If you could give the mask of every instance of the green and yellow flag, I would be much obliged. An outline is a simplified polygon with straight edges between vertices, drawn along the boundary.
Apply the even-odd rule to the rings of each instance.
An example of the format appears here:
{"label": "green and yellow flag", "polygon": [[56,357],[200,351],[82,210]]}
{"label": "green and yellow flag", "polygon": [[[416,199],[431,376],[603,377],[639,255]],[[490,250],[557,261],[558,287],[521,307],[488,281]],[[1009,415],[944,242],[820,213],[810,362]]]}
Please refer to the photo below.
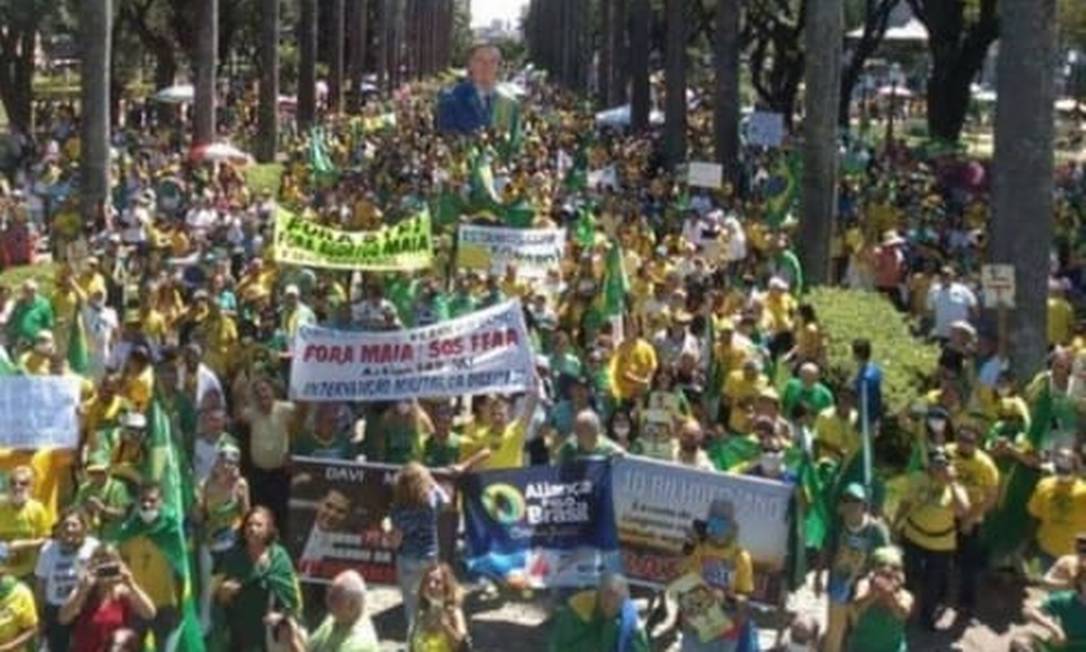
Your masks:
{"label": "green and yellow flag", "polygon": [[69,336],[67,359],[71,371],[83,375],[89,370],[90,357],[82,311],[77,309],[72,327]]}

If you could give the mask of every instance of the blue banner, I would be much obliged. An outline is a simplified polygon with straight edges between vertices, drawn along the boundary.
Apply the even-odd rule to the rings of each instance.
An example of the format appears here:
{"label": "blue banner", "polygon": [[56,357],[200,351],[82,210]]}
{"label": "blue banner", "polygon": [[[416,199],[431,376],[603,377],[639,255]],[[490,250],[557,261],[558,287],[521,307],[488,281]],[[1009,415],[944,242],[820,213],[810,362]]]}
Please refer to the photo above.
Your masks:
{"label": "blue banner", "polygon": [[462,484],[468,549],[467,561],[469,573],[487,576],[515,586],[536,588],[585,586],[595,584],[603,571],[620,571],[621,565],[612,496],[611,462],[599,460],[547,467],[533,467],[485,472],[466,476]]}

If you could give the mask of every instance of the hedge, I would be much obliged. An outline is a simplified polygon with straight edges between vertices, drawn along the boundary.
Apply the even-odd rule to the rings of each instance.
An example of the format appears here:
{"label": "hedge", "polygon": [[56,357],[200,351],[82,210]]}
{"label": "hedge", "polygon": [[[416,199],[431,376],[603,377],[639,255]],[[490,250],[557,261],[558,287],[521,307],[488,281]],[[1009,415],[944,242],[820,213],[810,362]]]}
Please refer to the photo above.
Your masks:
{"label": "hedge", "polygon": [[898,430],[896,416],[906,410],[912,402],[931,385],[939,354],[937,346],[912,336],[908,317],[895,309],[885,297],[876,293],[832,288],[815,288],[804,297],[814,308],[827,339],[828,370],[826,374],[833,387],[841,387],[855,377],[856,365],[852,357],[851,344],[855,338],[866,338],[871,341],[873,358],[883,371],[883,404],[885,417],[881,435],[875,448],[880,463],[895,465],[903,464],[909,452],[909,434]]}

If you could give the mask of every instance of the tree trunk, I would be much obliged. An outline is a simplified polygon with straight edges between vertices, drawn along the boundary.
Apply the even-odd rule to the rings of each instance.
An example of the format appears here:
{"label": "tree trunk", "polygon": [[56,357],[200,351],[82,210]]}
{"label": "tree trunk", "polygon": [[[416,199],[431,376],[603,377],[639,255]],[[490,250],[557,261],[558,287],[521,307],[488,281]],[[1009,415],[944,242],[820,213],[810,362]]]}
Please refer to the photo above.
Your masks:
{"label": "tree trunk", "polygon": [[352,0],[350,52],[350,63],[349,67],[352,92],[349,97],[349,110],[353,113],[359,112],[363,103],[363,96],[361,87],[365,73],[365,68],[368,39],[368,0]]}
{"label": "tree trunk", "polygon": [[279,121],[278,114],[279,76],[279,0],[261,0],[260,31],[260,76],[258,118],[258,132],[256,156],[260,162],[269,163],[275,161],[278,142]]}
{"label": "tree trunk", "polygon": [[316,69],[317,47],[317,0],[301,0],[298,30],[299,48],[299,58],[297,118],[299,128],[304,131],[308,129],[314,124],[316,117]]}
{"label": "tree trunk", "polygon": [[723,166],[725,179],[734,184],[737,179],[739,154],[740,86],[739,64],[740,60],[740,0],[718,0],[716,27],[716,63],[717,81],[715,111],[716,155]]}
{"label": "tree trunk", "polygon": [[587,95],[588,89],[588,70],[591,47],[588,37],[587,21],[588,17],[588,3],[574,0],[571,4],[572,32],[571,54],[572,58],[572,86],[577,93],[583,96]]}
{"label": "tree trunk", "polygon": [[927,91],[928,127],[931,136],[949,142],[958,142],[968,111],[972,82],[976,71],[964,67],[953,61],[946,61],[936,57]]}
{"label": "tree trunk", "polygon": [[597,63],[597,80],[596,91],[597,101],[605,107],[609,107],[609,102],[612,95],[611,84],[611,75],[613,71],[612,57],[615,39],[612,31],[618,28],[614,21],[614,7],[611,0],[600,0],[599,4],[600,14],[600,39]]}
{"label": "tree trunk", "polygon": [[110,183],[110,109],[109,105],[112,9],[110,0],[84,0],[80,4],[79,20],[81,63],[81,86],[80,211],[85,224],[93,224],[97,221],[101,206],[109,199]]}
{"label": "tree trunk", "polygon": [[34,47],[37,31],[37,22],[32,20],[30,24],[6,26],[14,32],[9,38],[0,39],[0,96],[11,127],[28,135],[32,130],[32,81],[34,70]]}
{"label": "tree trunk", "polygon": [[330,7],[332,15],[330,37],[332,41],[330,51],[330,73],[328,103],[328,111],[335,114],[342,112],[343,106],[342,102],[344,83],[345,14],[345,0],[331,0]]}
{"label": "tree trunk", "polygon": [[840,96],[840,64],[843,35],[843,9],[841,0],[818,0],[808,3],[805,33],[806,55],[805,74],[804,163],[802,186],[802,214],[800,224],[800,255],[806,280],[812,285],[825,284],[830,278],[829,261],[831,231],[837,205],[838,156],[837,106]]}
{"label": "tree trunk", "polygon": [[687,149],[687,92],[686,67],[687,28],[684,0],[666,0],[666,17],[667,23],[665,77],[666,95],[664,137],[665,158],[669,166],[673,168],[686,161]]}
{"label": "tree trunk", "polygon": [[649,0],[631,0],[632,14],[629,48],[629,57],[632,86],[631,117],[631,129],[640,132],[646,131],[650,128],[651,91],[649,71],[651,10]]}
{"label": "tree trunk", "polygon": [[201,0],[196,48],[196,75],[194,91],[194,122],[193,145],[201,145],[214,142],[216,135],[216,67],[218,56],[218,0]]}
{"label": "tree trunk", "polygon": [[611,56],[610,88],[611,92],[607,103],[609,107],[627,103],[628,93],[627,86],[629,82],[627,35],[628,27],[628,17],[626,9],[626,0],[604,0],[613,6]]}
{"label": "tree trunk", "polygon": [[900,4],[901,0],[879,0],[878,4],[868,3],[864,18],[864,32],[860,39],[853,44],[850,57],[843,69],[839,105],[839,126],[846,131],[850,130],[850,109],[854,90],[867,61],[877,50],[885,35],[891,14]]}
{"label": "tree trunk", "polygon": [[988,252],[991,263],[1014,264],[1016,279],[1015,307],[1010,316],[1013,351],[1012,365],[1017,377],[1026,379],[1043,367],[1047,346],[1047,308],[1049,261],[1053,232],[1053,213],[1054,117],[1055,83],[1052,62],[1056,60],[1056,0],[1001,0],[1000,7],[1002,23],[997,73],[998,89],[995,123],[995,151],[993,160],[992,235]]}
{"label": "tree trunk", "polygon": [[376,35],[377,45],[377,56],[376,67],[378,87],[383,91],[387,90],[389,82],[388,73],[389,66],[388,61],[390,55],[389,48],[389,36],[390,28],[389,15],[391,0],[375,0],[377,4],[377,31]]}
{"label": "tree trunk", "polygon": [[403,38],[403,0],[391,0],[390,7],[390,28],[389,69],[390,88],[394,90],[399,87],[402,82]]}

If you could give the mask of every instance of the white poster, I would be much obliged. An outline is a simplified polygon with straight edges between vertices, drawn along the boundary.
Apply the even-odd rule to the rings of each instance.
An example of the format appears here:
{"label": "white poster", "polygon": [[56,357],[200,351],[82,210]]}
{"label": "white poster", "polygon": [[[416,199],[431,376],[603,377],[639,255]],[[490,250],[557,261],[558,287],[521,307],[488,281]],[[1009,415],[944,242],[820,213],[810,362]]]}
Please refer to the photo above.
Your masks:
{"label": "white poster", "polygon": [[791,484],[758,478],[704,471],[640,457],[623,457],[613,463],[613,484],[614,510],[620,545],[627,575],[637,583],[663,586],[677,578],[684,555],[683,547],[706,520],[713,501],[727,501],[734,511],[738,544],[750,553],[755,567],[755,599],[761,602],[774,602],[789,551],[789,534],[792,526],[790,508],[795,490]]}
{"label": "white poster", "polygon": [[992,308],[1004,307],[1013,309],[1015,305],[1015,269],[1013,265],[1001,264],[982,265],[981,278],[985,308]]}
{"label": "white poster", "polygon": [[77,448],[80,431],[76,410],[80,402],[80,381],[74,378],[47,376],[9,376],[0,378],[0,447],[19,449],[34,449],[46,447]]}
{"label": "white poster", "polygon": [[783,141],[785,132],[783,114],[772,112],[756,111],[750,115],[746,130],[748,144],[769,148],[779,148]]}
{"label": "white poster", "polygon": [[421,328],[392,331],[359,332],[341,331],[317,327],[302,327],[295,340],[290,379],[291,399],[307,401],[386,401],[417,397],[443,397],[495,393],[499,394],[519,392],[529,387],[534,370],[534,361],[519,301],[509,301],[460,318]]}
{"label": "white poster", "polygon": [[465,225],[460,225],[457,252],[457,263],[460,268],[482,270],[503,277],[509,264],[516,265],[518,278],[545,279],[548,271],[558,267],[563,257],[566,241],[566,231],[562,229],[526,229]]}
{"label": "white poster", "polygon": [[721,164],[709,162],[689,162],[687,184],[693,187],[698,187],[718,189],[722,187],[723,177],[723,168]]}

